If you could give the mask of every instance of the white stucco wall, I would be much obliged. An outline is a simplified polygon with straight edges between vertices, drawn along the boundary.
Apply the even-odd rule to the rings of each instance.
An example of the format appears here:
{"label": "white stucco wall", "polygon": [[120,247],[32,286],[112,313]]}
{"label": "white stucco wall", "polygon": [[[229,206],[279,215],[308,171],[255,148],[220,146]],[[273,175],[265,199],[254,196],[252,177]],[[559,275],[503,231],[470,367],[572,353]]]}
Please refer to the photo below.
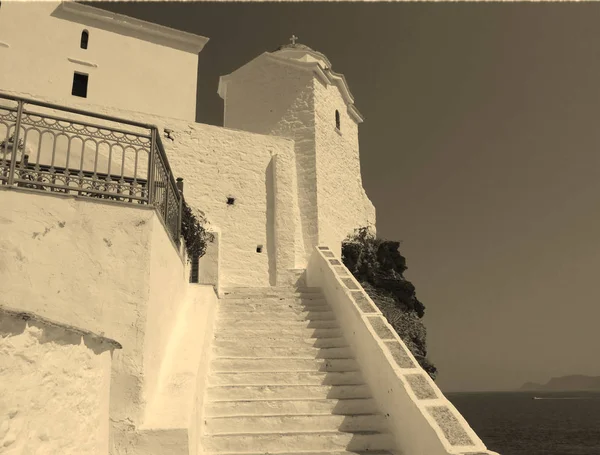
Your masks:
{"label": "white stucco wall", "polygon": [[[30,191],[18,191],[2,188],[0,194],[2,237],[0,241],[0,282],[7,283],[0,297],[0,304],[46,317],[64,324],[72,325],[104,335],[121,343],[124,348],[114,354],[110,406],[111,418],[118,422],[124,419],[138,424],[147,399],[143,392],[145,375],[152,389],[164,354],[163,344],[170,334],[166,332],[174,323],[174,315],[167,311],[176,308],[181,298],[181,287],[187,285],[183,264],[154,210],[140,206],[110,203]],[[144,349],[145,343],[149,343],[151,353]]]}
{"label": "white stucco wall", "polygon": [[59,453],[67,455],[96,455],[108,453],[109,430],[109,402],[112,347],[64,326],[51,325],[10,312],[0,308],[0,452],[7,454]]}
{"label": "white stucco wall", "polygon": [[[155,119],[159,126],[173,129],[174,140],[162,139],[175,176],[184,178],[184,193],[187,202],[205,213],[209,223],[220,230],[219,243],[219,287],[240,286],[274,286],[276,279],[276,271],[273,222],[274,218],[274,189],[272,165],[273,156],[293,154],[293,145],[291,141],[200,124],[184,124],[162,119]],[[227,205],[228,197],[234,198],[234,205]],[[262,245],[262,253],[257,252],[257,245]]]}
{"label": "white stucco wall", "polygon": [[[337,86],[323,83],[316,78],[314,82],[315,98],[315,119],[317,186],[319,244],[329,245],[337,254],[341,254],[341,242],[357,228],[364,226],[375,226],[375,208],[363,190],[360,165],[358,125],[350,116],[346,105]],[[340,115],[340,131],[336,131],[335,113],[337,109]]]}
{"label": "white stucco wall", "polygon": [[158,216],[154,216],[151,220],[150,254],[149,283],[144,346],[144,401],[149,402],[153,399],[160,374],[161,368],[168,356],[167,347],[177,326],[177,319],[186,301],[186,295],[189,281],[183,261],[170,238],[165,235],[166,231],[163,224]]}
{"label": "white stucco wall", "polygon": [[[171,136],[173,140],[162,137],[163,142],[174,176],[184,178],[184,194],[188,203],[206,214],[210,225],[221,230],[220,243],[220,286],[268,286],[276,282],[276,267],[275,252],[272,248],[275,234],[273,227],[275,197],[272,159],[279,154],[285,162],[294,163],[294,142],[288,139],[257,134],[225,128],[94,105],[84,105],[68,99],[37,97],[36,99],[55,104],[77,108],[157,126],[161,135],[166,128],[172,130]],[[280,190],[289,185],[288,193],[295,193],[294,181],[287,178],[279,184]],[[21,92],[3,91],[14,96],[27,96]],[[227,205],[227,197],[235,198],[235,205]],[[94,123],[113,125],[109,122],[94,120]],[[262,253],[255,252],[258,245],[263,245]],[[295,221],[285,223],[295,229]],[[56,112],[47,108],[48,113]]]}
{"label": "white stucco wall", "polygon": [[313,74],[307,71],[299,71],[296,67],[271,59],[268,54],[263,54],[226,77],[224,81],[226,88],[224,92],[225,106],[224,123],[226,127],[289,138],[294,140],[295,164],[295,173],[292,177],[297,188],[296,200],[292,208],[295,225],[294,268],[301,268],[305,266],[312,248],[317,242],[318,231],[317,222],[316,178]]}
{"label": "white stucco wall", "polygon": [[[296,243],[295,264],[297,268],[305,267],[313,247],[318,243],[338,244],[356,228],[366,225],[375,225],[375,211],[362,186],[358,145],[358,128],[356,122],[349,116],[347,107],[337,86],[326,84],[316,77],[312,69],[303,69],[264,54],[222,79],[222,95],[225,99],[225,126],[272,135],[295,139],[296,173],[298,206],[296,212]],[[342,126],[342,135],[335,131],[335,109],[340,111]]]}
{"label": "white stucco wall", "polygon": [[[31,94],[56,98],[75,98],[91,103],[195,121],[197,82],[198,52],[177,49],[168,37],[150,36],[142,27],[137,31],[123,28],[118,21],[102,22],[88,17],[83,18],[61,10],[58,2],[4,2],[0,10],[0,59],[2,66],[0,73],[0,90],[14,90]],[[74,71],[89,75],[87,99],[78,98],[71,95]],[[89,31],[89,49],[80,49],[80,37],[84,29]]]}
{"label": "white stucco wall", "polygon": [[165,361],[161,364],[155,393],[148,404],[142,424],[136,428],[121,425],[122,430],[112,438],[111,454],[138,454],[143,455],[164,453],[185,455],[198,453],[197,442],[197,432],[201,427],[201,417],[206,379],[209,362],[209,347],[213,332],[213,323],[217,306],[217,297],[212,286],[193,285],[188,287],[185,298],[176,313],[175,323],[165,344]]}
{"label": "white stucco wall", "polygon": [[205,254],[198,260],[198,284],[215,286],[214,287],[218,293],[219,287],[219,273],[221,269],[220,262],[220,230],[217,228],[213,228],[207,231],[212,237],[212,241],[206,245]]}
{"label": "white stucco wall", "polygon": [[7,284],[0,296],[0,304],[41,315],[62,323],[84,328],[116,340],[125,348],[115,354],[113,383],[117,400],[111,400],[112,414],[124,416],[136,415],[140,404],[143,331],[146,318],[145,307],[148,296],[150,257],[151,220],[155,216],[152,210],[97,202],[91,202],[47,194],[0,189],[0,198],[2,234],[0,241],[0,282]]}
{"label": "white stucco wall", "polygon": [[299,268],[304,267],[311,250],[317,240],[317,210],[315,186],[316,182],[314,143],[314,98],[312,74],[274,60],[265,53],[224,78],[226,88],[223,93],[225,102],[224,123],[226,127],[287,138],[294,140],[295,166],[295,175],[291,176],[293,185],[297,187],[296,201],[292,207],[295,226],[294,267]]}

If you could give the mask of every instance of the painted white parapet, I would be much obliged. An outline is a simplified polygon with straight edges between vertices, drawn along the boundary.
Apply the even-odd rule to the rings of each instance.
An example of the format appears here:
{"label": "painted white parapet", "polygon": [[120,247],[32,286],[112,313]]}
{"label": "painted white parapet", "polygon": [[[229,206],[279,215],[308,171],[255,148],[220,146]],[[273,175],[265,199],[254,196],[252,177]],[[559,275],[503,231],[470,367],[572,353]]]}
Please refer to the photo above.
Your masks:
{"label": "painted white parapet", "polygon": [[0,282],[3,286],[0,296],[0,305],[55,321],[60,324],[77,327],[115,340],[123,346],[112,358],[112,381],[110,393],[110,415],[113,422],[128,422],[135,426],[141,423],[146,405],[155,395],[160,378],[159,373],[167,355],[166,349],[185,301],[188,282],[183,261],[176,246],[169,237],[160,218],[152,207],[88,199],[56,193],[1,187],[0,192],[2,234],[0,241]]}
{"label": "painted white parapet", "polygon": [[313,251],[307,270],[307,286],[321,288],[334,312],[346,339],[353,352],[365,379],[382,413],[388,418],[389,428],[394,436],[398,453],[409,455],[443,455],[452,454],[475,455],[492,454],[456,409],[445,397],[429,376],[420,366],[407,347],[358,282],[328,247],[320,246]]}

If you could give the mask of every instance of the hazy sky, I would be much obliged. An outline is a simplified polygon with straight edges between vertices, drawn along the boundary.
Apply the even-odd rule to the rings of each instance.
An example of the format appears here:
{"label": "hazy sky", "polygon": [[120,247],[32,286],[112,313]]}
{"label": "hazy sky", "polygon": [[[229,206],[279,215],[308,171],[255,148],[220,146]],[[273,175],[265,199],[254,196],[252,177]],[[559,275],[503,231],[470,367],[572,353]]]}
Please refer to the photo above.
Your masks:
{"label": "hazy sky", "polygon": [[577,373],[600,375],[600,195],[600,4],[366,3],[254,3],[146,3],[94,4],[110,10],[211,38],[199,58],[198,122],[222,125],[222,101],[216,93],[218,76],[227,74],[265,51],[272,51],[295,33],[301,42],[327,55],[335,71],[345,74],[357,106],[366,119],[359,129],[363,185],[377,209],[377,229],[382,237],[403,241],[401,250],[409,262],[406,277],[415,284],[418,298],[425,304],[430,356],[441,371],[437,382],[444,391],[512,389],[529,380],[543,382],[554,376]]}

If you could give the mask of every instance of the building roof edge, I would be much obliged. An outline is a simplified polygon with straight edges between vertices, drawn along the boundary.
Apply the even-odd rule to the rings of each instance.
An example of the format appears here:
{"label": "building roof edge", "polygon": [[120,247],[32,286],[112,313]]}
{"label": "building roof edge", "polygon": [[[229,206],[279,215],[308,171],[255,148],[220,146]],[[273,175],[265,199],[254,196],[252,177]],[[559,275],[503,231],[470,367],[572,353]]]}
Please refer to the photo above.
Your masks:
{"label": "building roof edge", "polygon": [[147,35],[169,39],[187,47],[191,52],[200,53],[209,40],[209,38],[199,35],[174,29],[154,23],[111,12],[98,8],[70,1],[62,1],[59,6],[64,11],[77,16],[85,17],[113,24],[117,24],[125,29],[137,31]]}

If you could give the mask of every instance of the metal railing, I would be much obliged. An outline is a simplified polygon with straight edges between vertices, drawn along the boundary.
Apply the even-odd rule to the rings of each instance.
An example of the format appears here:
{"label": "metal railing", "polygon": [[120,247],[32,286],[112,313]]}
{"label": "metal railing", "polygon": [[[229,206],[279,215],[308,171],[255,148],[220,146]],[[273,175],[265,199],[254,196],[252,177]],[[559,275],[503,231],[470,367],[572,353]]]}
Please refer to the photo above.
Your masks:
{"label": "metal railing", "polygon": [[182,199],[168,161],[158,130],[155,126],[13,96],[0,93],[0,185],[50,192],[76,195],[89,198],[99,198],[135,204],[144,204],[154,206],[175,243],[180,246]]}

